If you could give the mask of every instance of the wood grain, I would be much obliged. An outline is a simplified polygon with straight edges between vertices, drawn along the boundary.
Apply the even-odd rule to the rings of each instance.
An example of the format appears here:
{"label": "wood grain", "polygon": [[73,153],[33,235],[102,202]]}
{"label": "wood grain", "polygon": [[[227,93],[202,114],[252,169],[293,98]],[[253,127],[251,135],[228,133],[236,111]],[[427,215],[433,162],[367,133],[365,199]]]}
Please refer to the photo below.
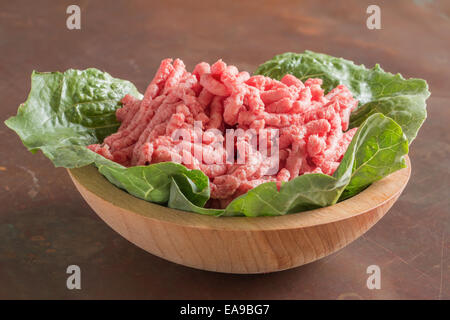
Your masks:
{"label": "wood grain", "polygon": [[372,185],[356,196],[332,206],[304,212],[277,217],[211,217],[172,209],[138,199],[111,184],[92,166],[68,170],[75,185],[86,201],[109,226],[134,244],[155,255],[173,262],[199,269],[229,273],[265,273],[288,269],[314,261],[330,254],[350,243],[372,227],[389,209],[398,198],[408,181],[411,171],[411,165],[408,157],[408,167],[396,172]]}

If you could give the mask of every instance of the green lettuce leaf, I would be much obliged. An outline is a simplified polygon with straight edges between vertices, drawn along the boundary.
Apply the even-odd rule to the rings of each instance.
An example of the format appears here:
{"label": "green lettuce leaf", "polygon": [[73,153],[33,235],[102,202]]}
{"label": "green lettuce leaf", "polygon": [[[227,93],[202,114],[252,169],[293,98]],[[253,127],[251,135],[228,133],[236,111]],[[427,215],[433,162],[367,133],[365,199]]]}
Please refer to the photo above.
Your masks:
{"label": "green lettuce leaf", "polygon": [[354,151],[348,149],[346,153],[351,152],[355,153],[350,180],[343,193],[340,199],[341,201],[358,193],[367,187],[372,183],[406,166],[404,155],[408,153],[409,148],[408,141],[401,128],[393,119],[383,116],[380,112],[369,117],[359,128],[355,137],[351,142],[356,144]]}
{"label": "green lettuce leaf", "polygon": [[319,78],[323,80],[323,87],[326,93],[340,84],[346,85],[360,104],[359,108],[351,114],[351,127],[357,127],[372,114],[381,113],[394,119],[402,128],[410,144],[415,138],[420,127],[426,118],[426,100],[430,94],[426,81],[419,79],[405,79],[399,74],[395,75],[384,71],[378,64],[369,69],[362,65],[357,65],[348,60],[305,50],[303,54],[291,53],[286,53],[278,55],[259,66],[255,73],[277,79],[281,79],[285,74],[291,74],[304,81],[310,78]]}
{"label": "green lettuce leaf", "polygon": [[[168,207],[185,211],[188,211],[201,214],[215,216],[219,216],[223,214],[224,210],[222,209],[215,209],[205,208],[201,205],[196,204],[189,200],[188,195],[195,191],[195,184],[191,183],[188,177],[184,175],[172,177],[170,193],[170,197],[168,203]],[[188,186],[192,186],[192,189],[188,190]],[[185,188],[182,192],[182,186],[185,185]],[[183,182],[179,180],[186,180]]]}
{"label": "green lettuce leaf", "polygon": [[[179,184],[179,187],[189,198],[192,203],[199,206],[203,206],[210,197],[209,188],[209,178],[199,170],[190,170],[182,165],[170,162],[165,162],[144,166],[138,166],[126,168],[124,167],[115,167],[108,165],[98,165],[99,172],[103,174],[109,181],[133,195],[144,200],[163,204],[169,201],[172,180],[174,177]],[[181,179],[176,177],[183,177],[186,179]]]}
{"label": "green lettuce leaf", "polygon": [[427,115],[426,110],[426,105],[425,101],[429,94],[428,90],[426,93],[414,95],[401,95],[389,97],[385,97],[366,103],[352,113],[350,120],[350,128],[358,127],[369,115],[376,113],[381,113],[395,120],[402,128],[403,132],[408,139],[409,143],[413,141],[417,134]]}
{"label": "green lettuce leaf", "polygon": [[56,165],[69,168],[85,166],[95,161],[114,164],[84,147],[84,146],[101,141],[105,137],[117,131],[119,124],[115,116],[115,111],[121,107],[120,100],[128,93],[140,98],[139,93],[131,82],[111,77],[108,73],[92,68],[83,71],[70,69],[63,73],[59,72],[44,73],[33,72],[31,79],[31,90],[26,102],[19,107],[17,115],[6,120],[5,124],[17,133],[26,147],[33,152],[40,150]]}

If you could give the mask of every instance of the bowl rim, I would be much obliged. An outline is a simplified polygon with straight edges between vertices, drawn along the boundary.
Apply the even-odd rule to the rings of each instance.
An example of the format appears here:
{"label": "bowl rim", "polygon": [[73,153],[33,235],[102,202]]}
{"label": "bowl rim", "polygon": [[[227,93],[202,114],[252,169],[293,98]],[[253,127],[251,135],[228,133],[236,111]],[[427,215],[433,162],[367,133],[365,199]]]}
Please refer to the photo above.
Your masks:
{"label": "bowl rim", "polygon": [[375,182],[357,195],[331,206],[280,216],[242,217],[209,216],[170,208],[140,199],[115,186],[99,173],[96,167],[92,165],[79,168],[66,169],[77,188],[82,194],[87,191],[90,197],[94,197],[105,205],[109,204],[119,208],[127,214],[135,214],[150,220],[156,220],[179,225],[185,227],[219,230],[240,231],[263,231],[296,229],[332,223],[361,215],[378,207],[398,196],[403,190],[409,180],[411,172],[411,163],[409,157],[405,155],[406,167],[395,172],[380,180]]}

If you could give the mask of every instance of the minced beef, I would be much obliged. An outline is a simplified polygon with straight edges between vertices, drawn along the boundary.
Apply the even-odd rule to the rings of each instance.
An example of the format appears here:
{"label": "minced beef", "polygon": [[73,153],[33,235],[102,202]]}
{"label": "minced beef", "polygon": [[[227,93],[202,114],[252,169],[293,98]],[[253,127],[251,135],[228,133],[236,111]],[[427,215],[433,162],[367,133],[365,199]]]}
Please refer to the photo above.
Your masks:
{"label": "minced beef", "polygon": [[[338,166],[357,128],[348,130],[350,112],[359,104],[344,85],[340,85],[325,95],[321,85],[323,80],[311,78],[304,82],[287,73],[280,81],[259,75],[250,76],[248,72],[241,72],[234,66],[226,65],[221,59],[212,65],[204,62],[197,64],[192,73],[186,71],[184,63],[180,60],[164,59],[141,100],[127,94],[122,100],[123,107],[117,110],[116,115],[121,124],[118,131],[104,139],[103,143],[87,146],[92,150],[111,160],[126,166],[146,165],[167,161],[176,161],[191,169],[201,169],[210,179],[212,206],[223,208],[233,199],[264,182],[274,181],[280,184],[303,174],[320,173],[332,175]],[[276,172],[269,172],[275,165],[260,153],[250,142],[248,136],[238,137],[233,150],[246,161],[230,161],[228,151],[219,152],[212,145],[224,144],[227,129],[253,130],[257,135],[267,129],[278,130]],[[173,138],[178,129],[183,129],[183,140]],[[200,128],[195,127],[200,122]]]}

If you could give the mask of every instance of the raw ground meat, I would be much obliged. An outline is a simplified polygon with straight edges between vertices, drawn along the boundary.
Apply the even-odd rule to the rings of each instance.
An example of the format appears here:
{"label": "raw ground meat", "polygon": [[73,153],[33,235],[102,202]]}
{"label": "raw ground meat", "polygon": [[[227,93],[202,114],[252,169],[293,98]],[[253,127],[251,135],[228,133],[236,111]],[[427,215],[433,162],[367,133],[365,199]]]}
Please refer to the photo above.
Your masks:
{"label": "raw ground meat", "polygon": [[[227,66],[221,59],[212,65],[201,61],[191,73],[186,71],[184,63],[180,60],[164,59],[141,101],[128,94],[122,99],[123,107],[117,110],[116,116],[121,125],[117,132],[107,137],[102,144],[91,144],[88,148],[111,160],[126,166],[146,165],[167,161],[176,161],[191,169],[200,169],[210,178],[211,194],[210,207],[223,208],[233,199],[262,183],[272,181],[279,185],[302,174],[321,173],[332,175],[338,166],[357,128],[348,130],[350,112],[357,106],[358,102],[344,85],[340,85],[325,95],[321,85],[323,80],[311,78],[304,82],[287,73],[280,81],[259,75],[250,77],[249,73],[240,71],[234,66]],[[278,130],[279,139],[276,145],[267,137],[269,154],[276,146],[278,150],[277,159],[264,157],[262,152],[252,144],[248,135],[237,137],[235,144],[229,150],[225,144],[228,129],[253,131],[258,139],[267,129]],[[183,129],[182,139],[177,139],[178,129]],[[217,144],[224,148],[217,150]]]}

